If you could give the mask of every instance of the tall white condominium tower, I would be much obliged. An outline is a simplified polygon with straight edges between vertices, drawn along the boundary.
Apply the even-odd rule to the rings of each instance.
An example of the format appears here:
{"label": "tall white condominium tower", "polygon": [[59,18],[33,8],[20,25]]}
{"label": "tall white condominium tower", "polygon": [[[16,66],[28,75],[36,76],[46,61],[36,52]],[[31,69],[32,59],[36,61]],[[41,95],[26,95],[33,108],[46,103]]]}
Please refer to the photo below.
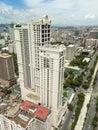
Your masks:
{"label": "tall white condominium tower", "polygon": [[57,126],[61,120],[63,112],[64,112],[62,108],[63,108],[62,106],[63,88],[64,72],[64,63],[65,49],[61,46],[50,46],[46,47],[40,47],[40,53],[39,51],[40,57],[40,87],[40,91],[41,103],[52,110],[52,121],[55,127],[56,126]]}
{"label": "tall white condominium tower", "polygon": [[26,100],[32,101],[36,103],[40,103],[40,75],[39,58],[39,47],[41,46],[48,45],[50,42],[50,29],[51,21],[49,20],[47,14],[42,20],[36,21],[30,21],[29,25],[26,27],[20,25],[16,25],[14,33],[15,33],[15,38],[17,54],[18,62],[19,72],[20,86],[21,84],[22,97],[25,101]]}
{"label": "tall white condominium tower", "polygon": [[19,72],[20,86],[21,84],[22,99],[24,100],[28,100],[32,102],[41,104],[42,105],[51,109],[52,111],[52,118],[53,126],[57,126],[61,120],[61,117],[63,113],[62,110],[63,83],[64,69],[64,63],[65,49],[62,47],[56,46],[52,46],[50,45],[51,21],[49,20],[47,14],[42,20],[36,21],[31,21],[27,27],[24,27],[20,25],[16,25],[15,30],[15,37],[17,54],[18,60]]}

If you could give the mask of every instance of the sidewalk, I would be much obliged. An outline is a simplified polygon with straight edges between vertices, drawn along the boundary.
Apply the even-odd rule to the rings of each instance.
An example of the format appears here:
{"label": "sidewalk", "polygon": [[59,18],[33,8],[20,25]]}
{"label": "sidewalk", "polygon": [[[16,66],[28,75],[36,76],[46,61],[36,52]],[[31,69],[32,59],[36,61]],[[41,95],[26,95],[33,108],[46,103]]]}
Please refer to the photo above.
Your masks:
{"label": "sidewalk", "polygon": [[82,108],[81,111],[77,124],[75,128],[75,130],[82,130],[82,129],[86,115],[87,111],[87,104],[89,103],[91,95],[91,91],[89,94],[88,92],[85,96],[85,100]]}

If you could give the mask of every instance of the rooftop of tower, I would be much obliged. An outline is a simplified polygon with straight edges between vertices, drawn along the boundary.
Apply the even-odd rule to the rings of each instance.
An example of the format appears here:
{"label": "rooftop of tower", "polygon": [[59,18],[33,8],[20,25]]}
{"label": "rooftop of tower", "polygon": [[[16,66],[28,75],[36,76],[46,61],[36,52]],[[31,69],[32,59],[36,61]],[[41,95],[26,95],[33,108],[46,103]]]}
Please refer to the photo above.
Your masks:
{"label": "rooftop of tower", "polygon": [[38,49],[43,50],[44,50],[47,51],[45,50],[49,51],[60,52],[65,50],[66,49],[64,45],[57,45],[59,44],[55,45],[43,46]]}
{"label": "rooftop of tower", "polygon": [[30,21],[33,23],[36,24],[46,24],[44,23],[49,24],[51,24],[51,21],[48,17],[48,15],[43,15],[45,16],[41,19],[37,20],[34,19]]}

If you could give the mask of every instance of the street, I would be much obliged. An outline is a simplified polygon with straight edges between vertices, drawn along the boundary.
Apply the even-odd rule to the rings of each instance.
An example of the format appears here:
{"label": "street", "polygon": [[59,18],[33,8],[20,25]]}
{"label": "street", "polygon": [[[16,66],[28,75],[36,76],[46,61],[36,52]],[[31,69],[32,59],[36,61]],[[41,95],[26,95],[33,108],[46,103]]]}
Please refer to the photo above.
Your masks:
{"label": "street", "polygon": [[95,98],[98,93],[98,71],[97,74],[97,78],[95,87],[92,94],[91,102],[90,107],[88,111],[87,119],[85,123],[84,130],[92,130],[92,121],[94,117],[95,113],[96,101],[96,99]]}
{"label": "street", "polygon": [[62,126],[61,130],[67,130],[68,127],[72,117],[73,113],[71,112],[69,112],[68,116],[64,123],[63,128]]}

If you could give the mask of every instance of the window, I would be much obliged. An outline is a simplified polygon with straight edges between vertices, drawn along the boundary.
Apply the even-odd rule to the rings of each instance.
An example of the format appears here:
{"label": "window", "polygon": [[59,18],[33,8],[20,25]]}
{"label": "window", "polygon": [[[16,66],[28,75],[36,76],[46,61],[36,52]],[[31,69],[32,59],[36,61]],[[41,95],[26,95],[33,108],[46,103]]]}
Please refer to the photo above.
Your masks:
{"label": "window", "polygon": [[42,25],[42,29],[44,29],[44,25]]}

